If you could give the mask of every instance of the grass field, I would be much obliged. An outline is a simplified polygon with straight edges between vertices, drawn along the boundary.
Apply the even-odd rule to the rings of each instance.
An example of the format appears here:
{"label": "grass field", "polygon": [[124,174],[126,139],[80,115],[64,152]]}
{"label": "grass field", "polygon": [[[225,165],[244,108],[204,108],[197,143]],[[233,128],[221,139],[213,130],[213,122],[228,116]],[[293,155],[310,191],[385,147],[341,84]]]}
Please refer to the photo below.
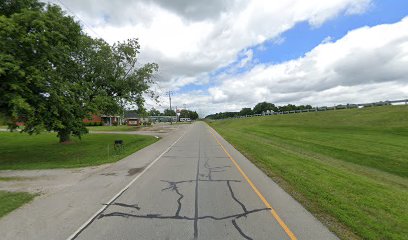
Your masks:
{"label": "grass field", "polygon": [[90,126],[86,128],[90,131],[137,131],[141,129],[143,127],[137,126],[132,126],[123,125],[119,126]]}
{"label": "grass field", "polygon": [[[30,135],[23,133],[11,132],[0,132],[0,169],[36,169],[59,168],[68,168],[89,166],[112,162],[119,160],[132,153],[157,141],[156,137],[136,135],[94,134],[87,134],[80,140],[72,137],[73,143],[69,144],[60,144],[55,134],[51,133],[42,133],[38,135]],[[113,142],[118,139],[124,140],[125,148],[121,152],[113,150]]]}
{"label": "grass field", "polygon": [[387,106],[370,108],[260,117],[241,119],[215,121],[210,123],[217,131],[314,214],[342,239],[408,239],[408,106]]}
{"label": "grass field", "polygon": [[35,195],[27,193],[19,192],[12,192],[0,191],[0,217],[2,217],[26,203],[31,201],[35,196]]}
{"label": "grass field", "polygon": [[15,181],[25,180],[23,179],[25,178],[18,177],[0,177],[0,182]]}

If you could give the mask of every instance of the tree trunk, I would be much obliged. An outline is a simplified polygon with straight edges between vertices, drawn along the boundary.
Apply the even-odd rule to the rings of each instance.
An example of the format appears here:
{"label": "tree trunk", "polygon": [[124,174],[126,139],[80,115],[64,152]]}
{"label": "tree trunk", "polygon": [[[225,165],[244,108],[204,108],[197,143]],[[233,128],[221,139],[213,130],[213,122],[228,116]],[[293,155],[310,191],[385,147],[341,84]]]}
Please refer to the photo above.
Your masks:
{"label": "tree trunk", "polygon": [[61,143],[65,143],[70,142],[70,133],[67,131],[61,131],[61,133],[60,131],[58,135],[59,137],[59,142]]}

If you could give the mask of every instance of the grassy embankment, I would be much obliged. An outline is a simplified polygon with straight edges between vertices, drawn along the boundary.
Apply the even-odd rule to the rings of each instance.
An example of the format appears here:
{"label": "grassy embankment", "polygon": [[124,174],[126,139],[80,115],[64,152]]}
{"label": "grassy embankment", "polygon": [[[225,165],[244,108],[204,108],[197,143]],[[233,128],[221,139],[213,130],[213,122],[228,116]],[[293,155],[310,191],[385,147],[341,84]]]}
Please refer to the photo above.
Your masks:
{"label": "grassy embankment", "polygon": [[389,106],[359,109],[259,117],[245,119],[223,120],[209,123],[225,138],[313,213],[342,239],[407,239],[408,233],[408,106]]}

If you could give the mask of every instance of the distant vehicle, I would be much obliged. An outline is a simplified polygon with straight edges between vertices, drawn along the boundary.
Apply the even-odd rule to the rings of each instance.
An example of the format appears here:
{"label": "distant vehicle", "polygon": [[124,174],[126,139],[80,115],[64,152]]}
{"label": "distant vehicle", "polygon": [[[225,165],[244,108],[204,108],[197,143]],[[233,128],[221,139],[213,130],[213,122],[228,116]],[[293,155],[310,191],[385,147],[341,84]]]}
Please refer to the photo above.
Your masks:
{"label": "distant vehicle", "polygon": [[191,119],[189,118],[180,118],[180,122],[191,122]]}

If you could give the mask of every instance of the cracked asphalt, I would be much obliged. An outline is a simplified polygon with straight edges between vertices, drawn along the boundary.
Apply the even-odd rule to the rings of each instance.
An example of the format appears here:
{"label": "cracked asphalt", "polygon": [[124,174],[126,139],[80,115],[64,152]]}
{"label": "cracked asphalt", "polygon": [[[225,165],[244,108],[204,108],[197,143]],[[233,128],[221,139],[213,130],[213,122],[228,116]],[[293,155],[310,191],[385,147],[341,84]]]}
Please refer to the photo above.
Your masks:
{"label": "cracked asphalt", "polygon": [[[71,239],[259,239],[338,239],[334,235],[299,204],[216,133],[204,123],[198,122],[186,128],[183,136],[162,155],[158,159],[155,163],[139,174],[138,179],[120,194],[100,212],[86,224],[80,227]],[[101,207],[104,203],[98,203]]]}

